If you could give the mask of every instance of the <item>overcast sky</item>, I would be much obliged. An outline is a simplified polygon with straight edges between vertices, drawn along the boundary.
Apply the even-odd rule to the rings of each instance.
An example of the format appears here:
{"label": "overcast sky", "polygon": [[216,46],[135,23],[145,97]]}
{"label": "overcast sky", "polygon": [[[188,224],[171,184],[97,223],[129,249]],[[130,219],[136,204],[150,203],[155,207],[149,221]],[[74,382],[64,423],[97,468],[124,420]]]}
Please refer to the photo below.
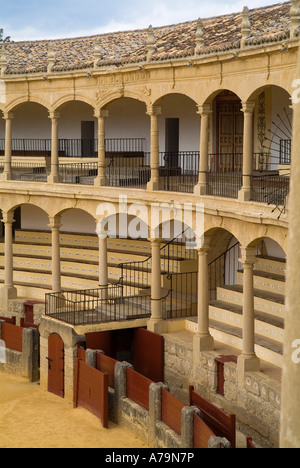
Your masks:
{"label": "overcast sky", "polygon": [[249,0],[248,5],[246,0],[114,0],[0,0],[0,12],[1,22],[0,27],[4,29],[4,36],[9,36],[15,41],[64,38],[98,34],[104,32],[146,28],[152,23],[153,27],[172,24],[195,19],[214,16],[241,11],[246,4],[250,9],[280,3],[275,0]]}

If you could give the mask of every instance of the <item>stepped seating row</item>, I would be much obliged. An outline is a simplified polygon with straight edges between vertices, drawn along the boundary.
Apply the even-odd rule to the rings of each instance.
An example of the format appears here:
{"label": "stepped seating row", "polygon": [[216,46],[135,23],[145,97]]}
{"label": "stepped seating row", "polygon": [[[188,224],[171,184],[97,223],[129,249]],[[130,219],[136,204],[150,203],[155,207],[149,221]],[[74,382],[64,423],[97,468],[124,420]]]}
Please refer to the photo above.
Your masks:
{"label": "stepped seating row", "polygon": [[[284,334],[285,300],[285,261],[271,257],[259,257],[254,268],[254,298],[255,320],[255,349],[258,357],[278,367],[282,367]],[[243,271],[237,271],[237,285],[218,287],[216,300],[211,302],[210,307],[210,323],[212,335],[218,340],[236,348],[242,350],[243,301]]]}
{"label": "stepped seating row", "polygon": [[[258,257],[254,269],[254,298],[255,320],[255,350],[259,358],[277,367],[282,368],[284,335],[285,299],[285,261],[271,257]],[[226,285],[217,288],[216,299],[210,302],[209,312],[210,322],[210,331],[215,340],[231,347],[241,352],[243,348],[243,271],[237,271],[237,285]],[[197,327],[194,321],[187,321],[186,329],[196,331]]]}
{"label": "stepped seating row", "polygon": [[[46,293],[51,292],[52,282],[52,258],[51,233],[45,231],[15,230],[15,241],[13,245],[13,255],[14,281],[18,289],[19,296],[23,296],[42,299]],[[99,284],[99,251],[98,236],[92,235],[60,233],[61,250],[61,278],[63,290],[74,289],[90,289],[97,288]],[[108,238],[107,242],[108,248],[108,278],[111,285],[119,282],[122,276],[121,264],[131,263],[131,269],[123,269],[123,281],[126,286],[126,295],[133,295],[138,293],[141,288],[149,290],[151,281],[151,244],[147,240],[113,239]],[[196,254],[181,244],[171,245],[162,249],[161,268],[162,272],[180,273],[185,271],[196,270],[197,266],[197,260],[193,258]],[[0,283],[4,281],[4,244],[0,243]],[[171,260],[166,257],[167,253],[171,256]]]}

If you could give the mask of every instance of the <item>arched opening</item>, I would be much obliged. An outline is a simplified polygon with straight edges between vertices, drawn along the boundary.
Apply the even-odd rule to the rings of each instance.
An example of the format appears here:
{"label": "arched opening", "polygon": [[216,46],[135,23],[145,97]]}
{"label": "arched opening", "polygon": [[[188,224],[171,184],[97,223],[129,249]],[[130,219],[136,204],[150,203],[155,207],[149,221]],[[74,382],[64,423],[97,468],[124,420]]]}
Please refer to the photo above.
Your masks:
{"label": "arched opening", "polygon": [[191,193],[198,180],[199,168],[200,117],[197,112],[196,102],[184,94],[173,93],[162,97],[158,100],[156,104],[161,107],[161,114],[158,118],[159,146],[159,161],[164,190],[186,192]]}
{"label": "arched opening", "polygon": [[71,101],[64,104],[56,110],[59,114],[58,134],[59,146],[59,154],[60,158],[95,158],[97,154],[97,120],[94,116],[94,109],[86,103],[81,101]]}
{"label": "arched opening", "polygon": [[146,106],[144,102],[128,97],[124,97],[115,100],[105,106],[109,114],[105,121],[105,131],[106,169],[106,176],[110,186],[137,187],[145,187],[150,178],[150,119],[146,112]]}

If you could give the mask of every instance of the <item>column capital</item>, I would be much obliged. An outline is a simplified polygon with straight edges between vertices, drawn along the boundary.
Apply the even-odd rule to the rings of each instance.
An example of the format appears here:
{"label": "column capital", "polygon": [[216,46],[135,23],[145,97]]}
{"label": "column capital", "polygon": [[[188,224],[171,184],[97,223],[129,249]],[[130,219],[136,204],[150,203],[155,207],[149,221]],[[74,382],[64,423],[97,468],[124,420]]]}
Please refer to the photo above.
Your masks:
{"label": "column capital", "polygon": [[49,222],[48,226],[52,229],[58,229],[62,226],[61,221],[61,216],[59,215],[53,217],[49,217]]}
{"label": "column capital", "polygon": [[198,110],[197,113],[201,116],[207,116],[211,115],[213,111],[212,110],[211,104],[202,104],[204,105],[199,105],[197,106]]}
{"label": "column capital", "polygon": [[109,110],[105,108],[100,108],[102,109],[94,109],[94,117],[97,118],[108,118],[109,116]]}
{"label": "column capital", "polygon": [[2,218],[2,222],[6,224],[13,224],[15,220],[14,219],[14,212],[3,212]]}
{"label": "column capital", "polygon": [[153,237],[149,237],[148,240],[151,244],[157,244],[162,245],[160,244],[164,241],[162,239],[158,237],[152,236]]}
{"label": "column capital", "polygon": [[157,116],[161,114],[161,107],[159,106],[155,106],[149,105],[151,106],[147,106],[147,109],[146,113],[151,116]]}
{"label": "column capital", "polygon": [[247,113],[252,114],[254,110],[256,104],[255,101],[247,101],[242,103],[242,111],[245,115]]}
{"label": "column capital", "polygon": [[12,112],[3,112],[3,119],[6,120],[10,120],[14,119],[14,113]]}
{"label": "column capital", "polygon": [[60,113],[56,111],[49,111],[49,117],[51,120],[55,119],[59,119],[60,117]]}
{"label": "column capital", "polygon": [[248,266],[246,265],[252,266],[256,263],[257,259],[256,254],[256,247],[248,247],[246,248],[241,248],[241,255],[240,259],[241,263],[245,266]]}

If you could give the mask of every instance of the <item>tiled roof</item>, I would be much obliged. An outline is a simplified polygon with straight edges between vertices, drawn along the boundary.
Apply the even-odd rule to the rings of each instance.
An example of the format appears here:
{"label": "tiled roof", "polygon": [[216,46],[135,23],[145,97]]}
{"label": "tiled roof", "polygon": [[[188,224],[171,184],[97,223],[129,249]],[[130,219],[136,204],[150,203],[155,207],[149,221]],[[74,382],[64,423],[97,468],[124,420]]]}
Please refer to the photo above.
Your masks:
{"label": "tiled roof", "polygon": [[[148,29],[103,34],[96,36],[47,41],[13,42],[4,44],[6,60],[6,74],[46,73],[48,64],[48,48],[52,49],[54,53],[54,61],[52,71],[57,72],[92,68],[94,65],[95,41],[97,41],[99,59],[96,66],[104,66],[144,62],[147,56],[147,47]],[[254,9],[249,12],[251,27],[250,37],[246,41],[246,45],[253,47],[262,43],[275,42],[288,38],[291,25],[290,16],[291,1],[267,7]],[[194,55],[196,44],[197,20],[153,29],[155,46],[151,61],[158,61],[190,57]],[[240,48],[242,13],[235,13],[202,20],[204,43],[200,50],[200,55],[215,53]]]}

